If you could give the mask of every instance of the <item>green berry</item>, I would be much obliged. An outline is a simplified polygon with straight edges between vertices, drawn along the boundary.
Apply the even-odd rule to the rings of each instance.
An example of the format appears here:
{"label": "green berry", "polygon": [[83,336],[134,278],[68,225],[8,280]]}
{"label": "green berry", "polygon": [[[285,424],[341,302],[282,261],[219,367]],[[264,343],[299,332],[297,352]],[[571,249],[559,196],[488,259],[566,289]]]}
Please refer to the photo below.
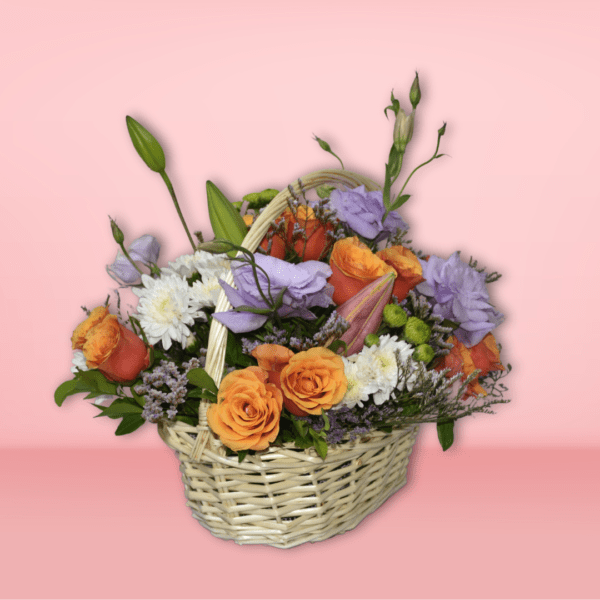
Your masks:
{"label": "green berry", "polygon": [[391,327],[398,328],[404,326],[407,322],[408,319],[406,311],[401,307],[397,305],[393,304],[389,304],[384,307],[383,314],[383,321]]}
{"label": "green berry", "polygon": [[373,346],[378,345],[380,340],[379,338],[380,337],[375,334],[368,334],[365,338],[364,342],[365,346],[369,347],[369,348]]}
{"label": "green berry", "polygon": [[434,357],[435,353],[432,347],[428,344],[421,344],[414,350],[413,354],[413,358],[418,361],[424,362],[426,364],[430,362]]}
{"label": "green berry", "polygon": [[409,317],[405,326],[404,333],[404,337],[406,341],[416,346],[423,344],[429,341],[431,334],[431,326],[420,319],[416,317]]}

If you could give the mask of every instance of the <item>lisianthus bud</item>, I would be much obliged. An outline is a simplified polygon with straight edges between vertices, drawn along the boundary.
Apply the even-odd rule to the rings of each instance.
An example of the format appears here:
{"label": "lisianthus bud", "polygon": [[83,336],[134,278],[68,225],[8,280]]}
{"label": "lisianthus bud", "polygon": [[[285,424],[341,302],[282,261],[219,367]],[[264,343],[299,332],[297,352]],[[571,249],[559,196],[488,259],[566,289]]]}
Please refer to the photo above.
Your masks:
{"label": "lisianthus bud", "polygon": [[442,127],[438,130],[438,134],[440,137],[444,135],[445,133],[446,127],[446,123],[444,123]]}
{"label": "lisianthus bud", "polygon": [[408,317],[406,311],[401,307],[397,305],[393,304],[389,304],[384,307],[383,313],[383,319],[386,324],[391,327],[398,328],[402,327],[407,323]]}
{"label": "lisianthus bud", "polygon": [[426,364],[430,362],[435,357],[435,353],[432,347],[428,344],[421,344],[415,349],[412,356],[415,360],[423,362]]}
{"label": "lisianthus bud", "polygon": [[414,123],[414,111],[407,115],[401,107],[400,107],[397,115],[393,134],[394,144],[398,150],[402,153],[405,151],[406,147],[412,138]]}
{"label": "lisianthus bud", "polygon": [[200,343],[196,336],[192,333],[187,339],[185,348],[187,352],[194,354],[197,353],[200,348]]}
{"label": "lisianthus bud", "polygon": [[417,72],[411,87],[409,97],[412,106],[414,110],[419,103],[421,98],[421,93],[419,83],[418,73]]}
{"label": "lisianthus bud", "polygon": [[365,346],[370,347],[378,345],[380,340],[378,336],[376,334],[372,333],[366,336],[364,342]]}
{"label": "lisianthus bud", "polygon": [[123,244],[124,240],[124,235],[114,219],[110,219],[113,237],[115,240],[119,245]]}
{"label": "lisianthus bud", "polygon": [[431,326],[420,319],[416,317],[409,317],[405,326],[404,333],[404,337],[406,341],[414,345],[419,345],[427,343],[431,335]]}

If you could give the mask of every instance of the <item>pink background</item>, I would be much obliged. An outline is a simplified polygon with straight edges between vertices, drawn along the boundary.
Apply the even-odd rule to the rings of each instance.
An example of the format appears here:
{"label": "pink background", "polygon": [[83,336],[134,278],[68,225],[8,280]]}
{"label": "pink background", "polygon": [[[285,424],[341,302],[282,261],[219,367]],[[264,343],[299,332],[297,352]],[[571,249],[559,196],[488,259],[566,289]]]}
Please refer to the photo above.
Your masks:
{"label": "pink background", "polygon": [[[4,213],[0,240],[3,264],[1,356],[3,378],[0,447],[5,484],[2,564],[11,566],[0,587],[4,596],[93,597],[192,597],[599,596],[600,588],[591,575],[590,553],[597,553],[600,407],[593,352],[600,325],[598,270],[598,72],[600,5],[596,1],[544,2],[383,2],[220,2],[37,2],[12,0],[0,6],[0,165]],[[114,284],[103,269],[116,255],[107,215],[117,218],[129,241],[148,232],[162,240],[161,265],[188,250],[187,241],[162,181],[145,167],[131,146],[123,118],[128,113],[150,127],[166,149],[169,171],[190,227],[209,232],[204,181],[211,178],[232,200],[265,187],[283,187],[300,175],[337,164],[312,141],[313,133],[327,140],[349,168],[381,181],[392,129],[382,114],[392,88],[405,107],[415,68],[420,74],[423,94],[405,173],[432,154],[438,127],[449,122],[441,150],[450,155],[419,171],[406,190],[413,195],[403,211],[416,246],[444,256],[458,250],[505,276],[490,289],[495,304],[508,318],[496,333],[514,370],[508,382],[513,403],[458,425],[457,446],[442,457],[433,426],[422,430],[409,486],[350,535],[285,553],[266,548],[240,548],[214,539],[198,527],[185,508],[175,461],[150,426],[124,438],[114,438],[115,421],[96,419],[89,403],[73,399],[58,410],[51,397],[56,386],[70,375],[70,332],[83,316],[79,307],[100,305]],[[304,575],[309,567],[311,585],[289,586],[290,574]],[[119,567],[103,576],[104,561],[119,560]],[[259,582],[271,560],[274,574]]]}

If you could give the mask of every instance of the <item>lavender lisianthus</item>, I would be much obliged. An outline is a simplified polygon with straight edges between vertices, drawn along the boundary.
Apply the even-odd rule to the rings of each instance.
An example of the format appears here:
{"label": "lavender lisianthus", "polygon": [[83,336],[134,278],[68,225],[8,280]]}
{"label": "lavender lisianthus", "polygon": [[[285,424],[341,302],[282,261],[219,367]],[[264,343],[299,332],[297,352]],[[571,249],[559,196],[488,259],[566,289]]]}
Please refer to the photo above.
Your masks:
{"label": "lavender lisianthus", "polygon": [[[134,240],[128,248],[128,253],[133,261],[140,262],[149,267],[150,266],[157,263],[160,250],[160,244],[153,236],[146,234]],[[119,283],[126,285],[132,285],[138,283],[141,278],[141,274],[125,255],[119,251],[114,262],[106,267],[107,271],[112,278]]]}
{"label": "lavender lisianthus", "polygon": [[[270,309],[271,299],[275,300],[285,287],[282,298],[283,304],[276,312],[281,318],[298,317],[309,321],[317,318],[309,309],[313,307],[326,307],[332,304],[332,287],[326,282],[332,273],[328,265],[317,261],[308,261],[298,264],[291,264],[276,258],[255,253],[256,264],[266,272],[267,276],[258,268],[258,278],[260,289],[269,302],[267,303],[257,287],[252,268],[248,263],[233,268],[233,276],[236,289],[221,280],[220,282],[233,308],[245,306],[257,309]],[[235,333],[252,331],[262,326],[267,320],[269,316],[246,311],[227,311],[213,314],[213,317]]]}
{"label": "lavender lisianthus", "polygon": [[472,347],[478,343],[492,330],[503,321],[504,316],[492,307],[485,283],[486,275],[477,271],[460,260],[459,253],[456,252],[446,260],[432,255],[428,261],[420,260],[423,271],[424,282],[416,286],[417,291],[433,299],[433,313],[460,324],[458,328],[453,332],[457,339],[467,347]]}
{"label": "lavender lisianthus", "polygon": [[391,211],[383,222],[385,211],[383,201],[383,194],[380,190],[370,192],[366,191],[364,185],[348,191],[333,190],[330,197],[332,208],[336,211],[337,217],[348,226],[351,230],[367,239],[379,241],[386,239],[395,233],[397,229],[407,230],[408,226],[396,211]]}

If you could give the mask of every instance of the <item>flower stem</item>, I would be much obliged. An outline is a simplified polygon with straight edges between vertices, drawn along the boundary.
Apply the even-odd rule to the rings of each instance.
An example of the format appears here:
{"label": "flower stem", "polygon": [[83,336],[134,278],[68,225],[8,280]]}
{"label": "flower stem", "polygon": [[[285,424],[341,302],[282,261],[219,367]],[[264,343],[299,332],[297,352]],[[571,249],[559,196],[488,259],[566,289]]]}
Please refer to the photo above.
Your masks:
{"label": "flower stem", "polygon": [[197,250],[190,232],[188,228],[182,213],[171,182],[165,171],[163,169],[160,173],[168,189],[178,214],[191,244],[194,251]]}
{"label": "flower stem", "polygon": [[398,195],[399,196],[401,195],[410,179],[417,170],[431,162],[435,159],[444,156],[444,154],[437,155],[437,153],[440,145],[440,141],[443,134],[438,133],[438,136],[436,148],[432,157],[431,158],[415,168],[409,175],[401,189]]}
{"label": "flower stem", "polygon": [[119,243],[121,250],[126,258],[127,258],[134,268],[142,275],[143,273],[130,256],[125,247],[123,242]]}

